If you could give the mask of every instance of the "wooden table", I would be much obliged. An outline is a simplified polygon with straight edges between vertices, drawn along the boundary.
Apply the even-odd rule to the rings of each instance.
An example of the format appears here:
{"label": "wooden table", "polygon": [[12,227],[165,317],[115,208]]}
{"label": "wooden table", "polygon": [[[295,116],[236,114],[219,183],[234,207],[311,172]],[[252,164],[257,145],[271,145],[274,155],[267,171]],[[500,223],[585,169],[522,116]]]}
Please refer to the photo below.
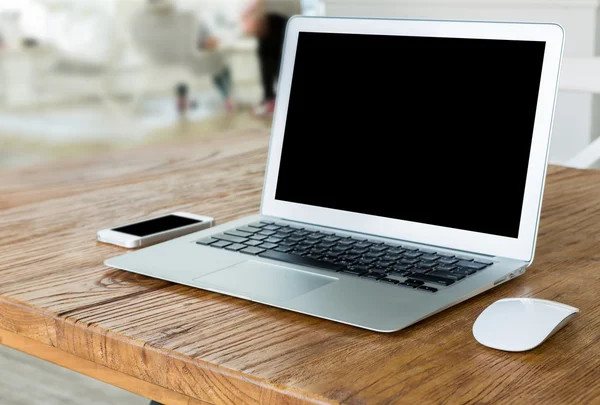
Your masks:
{"label": "wooden table", "polygon": [[[3,344],[159,401],[172,404],[298,405],[303,404],[477,404],[551,404],[600,403],[600,172],[550,167],[535,261],[524,276],[394,334],[381,334],[104,267],[104,259],[124,253],[121,249],[95,242],[95,230],[180,209],[215,216],[219,223],[258,212],[269,134],[249,130],[181,140],[97,158],[0,173],[0,339]],[[524,353],[506,353],[483,347],[472,338],[471,327],[479,313],[498,298],[528,296],[560,301],[582,309],[577,318],[538,349]]]}

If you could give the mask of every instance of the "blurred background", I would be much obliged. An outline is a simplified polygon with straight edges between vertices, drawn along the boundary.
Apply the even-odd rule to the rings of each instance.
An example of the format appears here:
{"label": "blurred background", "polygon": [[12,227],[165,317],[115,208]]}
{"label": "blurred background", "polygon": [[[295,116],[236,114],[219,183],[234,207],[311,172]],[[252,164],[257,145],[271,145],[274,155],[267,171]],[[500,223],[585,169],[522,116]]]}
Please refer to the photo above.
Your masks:
{"label": "blurred background", "polygon": [[[201,136],[211,131],[232,128],[270,128],[270,115],[253,114],[263,98],[257,54],[257,41],[242,29],[240,16],[250,0],[0,0],[0,167],[20,167],[64,157],[76,157],[182,135]],[[548,21],[562,24],[566,32],[566,46],[550,156],[550,163],[597,169],[600,155],[600,60],[597,56],[600,46],[599,1],[473,0],[273,0],[284,3],[299,2],[302,14],[314,15],[530,21]],[[196,25],[174,30],[166,21],[144,14],[149,4],[170,1],[177,11],[195,19]],[[219,39],[215,49],[203,50],[185,38],[198,35],[197,30]],[[224,100],[222,88],[215,84],[215,76],[226,66],[231,78],[228,100]]]}
{"label": "blurred background", "polygon": [[[260,103],[262,95],[255,38],[244,34],[240,26],[240,17],[249,0],[171,0],[181,20],[171,22],[157,0],[0,0],[0,156],[0,167],[20,167],[59,158],[95,153],[181,135],[201,135],[212,130],[245,127],[269,127],[269,116],[263,117],[252,114],[252,107]],[[214,84],[214,76],[224,67],[228,68],[231,80],[229,100],[225,101],[220,88]],[[219,39],[215,49],[205,49],[190,41],[200,33]],[[302,14],[318,14],[320,5],[317,0],[301,0]],[[183,24],[190,18],[195,19],[194,24]]]}

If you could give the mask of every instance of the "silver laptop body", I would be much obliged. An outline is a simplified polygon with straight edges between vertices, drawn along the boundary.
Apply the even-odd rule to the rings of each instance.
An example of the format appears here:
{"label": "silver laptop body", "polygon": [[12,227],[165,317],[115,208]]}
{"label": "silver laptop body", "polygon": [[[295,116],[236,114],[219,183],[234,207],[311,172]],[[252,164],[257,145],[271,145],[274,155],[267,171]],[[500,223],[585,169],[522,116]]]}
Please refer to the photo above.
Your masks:
{"label": "silver laptop body", "polygon": [[[380,332],[394,332],[522,274],[533,260],[563,42],[563,30],[554,24],[307,17],[294,17],[288,23],[260,215],[247,217],[107,260],[108,266]],[[392,100],[378,98],[386,93]]]}

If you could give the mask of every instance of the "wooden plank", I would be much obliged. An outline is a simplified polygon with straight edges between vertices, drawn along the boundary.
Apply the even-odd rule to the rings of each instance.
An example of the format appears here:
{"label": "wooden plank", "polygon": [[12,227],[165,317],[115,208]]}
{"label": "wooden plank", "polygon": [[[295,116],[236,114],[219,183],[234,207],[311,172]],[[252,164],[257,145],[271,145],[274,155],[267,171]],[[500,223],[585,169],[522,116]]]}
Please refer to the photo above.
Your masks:
{"label": "wooden plank", "polygon": [[36,357],[96,379],[131,392],[159,402],[164,404],[175,405],[201,405],[206,403],[149,383],[145,381],[120,373],[108,368],[92,362],[64,352],[54,347],[45,345],[34,340],[0,329],[0,344],[29,354]]}
{"label": "wooden plank", "polygon": [[[107,158],[0,174],[0,224],[0,328],[47,345],[128,376],[211,404],[305,404],[482,403],[511,404],[517,402],[536,404],[590,403],[600,400],[600,361],[594,344],[600,337],[600,314],[593,285],[600,279],[600,220],[600,172],[551,167],[548,176],[535,261],[525,275],[395,334],[379,334],[242,300],[103,267],[103,260],[124,253],[121,249],[94,241],[96,230],[128,221],[178,210],[214,215],[219,223],[259,211],[268,136],[260,130],[150,146],[134,152],[121,152]],[[478,314],[495,300],[510,296],[531,296],[559,301],[581,308],[578,318],[537,350],[519,354],[504,353],[481,346],[472,338],[471,327]],[[46,184],[43,177],[54,179]]]}

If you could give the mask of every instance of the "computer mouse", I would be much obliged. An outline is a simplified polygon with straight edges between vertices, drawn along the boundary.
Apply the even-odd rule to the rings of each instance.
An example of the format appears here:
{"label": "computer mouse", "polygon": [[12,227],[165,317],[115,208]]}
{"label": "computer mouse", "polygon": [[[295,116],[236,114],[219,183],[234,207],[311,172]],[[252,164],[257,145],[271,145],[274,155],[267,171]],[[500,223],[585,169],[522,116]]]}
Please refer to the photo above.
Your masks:
{"label": "computer mouse", "polygon": [[500,350],[514,352],[528,351],[538,346],[569,322],[578,313],[579,309],[557,302],[532,298],[509,298],[496,301],[482,312],[476,320],[473,326],[473,334],[476,340],[483,345]]}

